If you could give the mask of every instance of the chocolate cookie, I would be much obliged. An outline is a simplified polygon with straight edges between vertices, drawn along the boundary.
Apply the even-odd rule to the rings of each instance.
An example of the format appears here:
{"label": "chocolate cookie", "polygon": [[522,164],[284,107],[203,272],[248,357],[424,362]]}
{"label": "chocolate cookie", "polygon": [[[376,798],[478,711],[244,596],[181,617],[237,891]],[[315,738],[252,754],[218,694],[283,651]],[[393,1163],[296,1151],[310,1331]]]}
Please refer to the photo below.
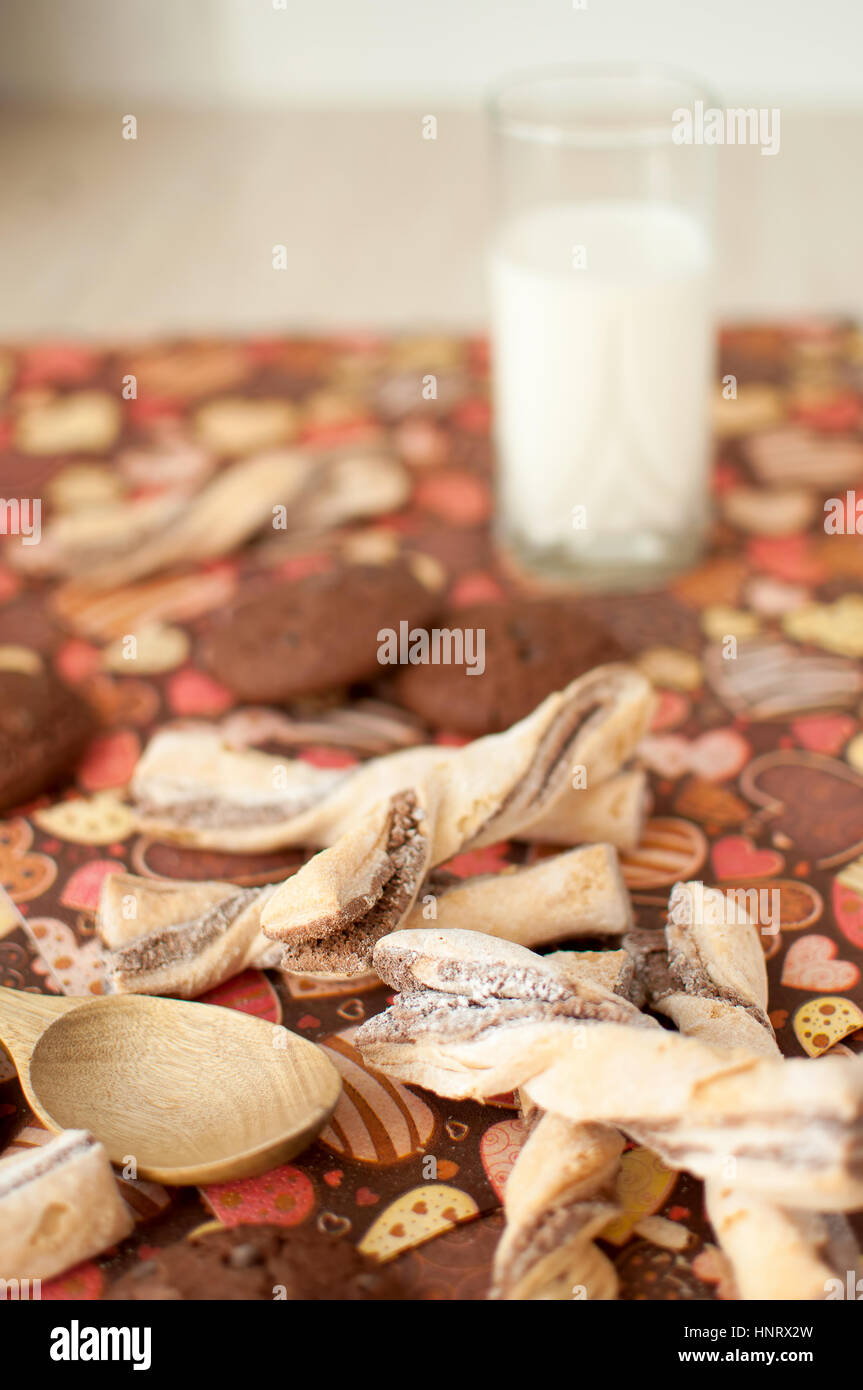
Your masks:
{"label": "chocolate cookie", "polygon": [[382,565],[351,565],[273,586],[260,595],[238,603],[210,628],[203,641],[202,656],[211,673],[245,702],[278,703],[360,681],[380,673],[378,631],[428,621],[439,604],[438,594],[417,577],[408,559]]}
{"label": "chocolate cookie", "polygon": [[33,664],[25,669],[0,668],[0,812],[20,805],[55,784],[72,769],[95,728],[95,718],[84,701],[41,664],[33,653]]}
{"label": "chocolate cookie", "polygon": [[473,737],[503,730],[535,708],[543,698],[593,667],[624,658],[622,647],[609,633],[588,619],[574,602],[554,599],[519,599],[473,605],[449,611],[438,619],[440,630],[462,635],[465,660],[458,664],[459,638],[453,643],[444,637],[435,641],[433,628],[429,630],[428,661],[402,665],[395,676],[392,693],[404,706],[435,726]]}
{"label": "chocolate cookie", "polygon": [[113,1301],[182,1300],[271,1300],[275,1299],[325,1301],[391,1300],[401,1298],[401,1282],[391,1264],[382,1266],[362,1256],[346,1239],[320,1233],[315,1227],[288,1228],[272,1225],[241,1225],[167,1247],[125,1273],[105,1296]]}

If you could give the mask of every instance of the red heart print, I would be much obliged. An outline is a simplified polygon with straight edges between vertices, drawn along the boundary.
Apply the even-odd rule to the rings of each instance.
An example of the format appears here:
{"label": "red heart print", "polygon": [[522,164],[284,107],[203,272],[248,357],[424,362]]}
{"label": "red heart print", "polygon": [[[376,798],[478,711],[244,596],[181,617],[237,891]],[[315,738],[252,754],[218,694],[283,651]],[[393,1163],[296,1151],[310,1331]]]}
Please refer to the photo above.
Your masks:
{"label": "red heart print", "polygon": [[852,717],[842,714],[818,714],[798,719],[792,722],[791,729],[798,744],[807,750],[828,755],[838,755],[857,727],[857,723]]}
{"label": "red heart print", "polygon": [[121,872],[121,866],[111,860],[95,860],[83,865],[73,872],[66,884],[60,899],[62,905],[85,911],[96,911],[103,883],[107,876]]}
{"label": "red heart print", "polygon": [[140,754],[140,740],[134,731],[127,729],[119,729],[100,734],[90,744],[77,772],[77,780],[83,790],[92,792],[124,786],[130,780]]}
{"label": "red heart print", "polygon": [[856,948],[863,949],[863,895],[837,877],[833,884],[832,900],[834,915],[842,933]]}
{"label": "red heart print", "polygon": [[746,835],[725,836],[714,844],[712,852],[712,862],[718,878],[723,879],[742,877],[762,878],[778,874],[784,866],[784,857],[776,851],[769,849],[757,849],[752,840]]}

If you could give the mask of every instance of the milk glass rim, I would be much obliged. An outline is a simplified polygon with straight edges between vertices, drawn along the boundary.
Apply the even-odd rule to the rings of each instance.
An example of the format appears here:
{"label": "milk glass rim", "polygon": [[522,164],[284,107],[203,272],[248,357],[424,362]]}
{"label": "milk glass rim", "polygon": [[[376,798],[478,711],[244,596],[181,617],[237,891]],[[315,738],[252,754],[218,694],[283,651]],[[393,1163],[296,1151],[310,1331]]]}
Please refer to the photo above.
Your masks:
{"label": "milk glass rim", "polygon": [[[666,144],[672,140],[672,111],[701,99],[705,106],[715,107],[720,103],[704,81],[695,74],[668,65],[634,62],[551,65],[512,71],[501,78],[490,88],[486,109],[494,133],[515,139],[539,143],[587,148],[631,148],[645,145]],[[541,116],[535,118],[509,115],[504,108],[505,98],[521,89],[527,95],[536,94],[545,83],[569,84],[575,89],[595,84],[598,92],[593,106],[589,101],[575,117],[555,119]],[[602,86],[622,82],[631,82],[634,99],[640,89],[676,89],[676,102],[669,104],[667,118],[633,119],[629,125],[609,127],[603,125]]]}

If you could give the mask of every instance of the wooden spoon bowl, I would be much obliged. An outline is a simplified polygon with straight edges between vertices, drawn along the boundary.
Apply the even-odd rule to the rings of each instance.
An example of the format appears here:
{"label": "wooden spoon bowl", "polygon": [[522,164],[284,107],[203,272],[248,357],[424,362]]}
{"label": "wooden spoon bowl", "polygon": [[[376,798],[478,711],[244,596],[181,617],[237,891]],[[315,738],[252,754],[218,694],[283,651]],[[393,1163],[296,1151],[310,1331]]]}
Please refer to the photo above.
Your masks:
{"label": "wooden spoon bowl", "polygon": [[88,1000],[52,999],[0,989],[0,1035],[11,1053],[30,1104],[41,1120],[52,1129],[85,1128],[104,1144],[112,1163],[135,1166],[137,1176],[173,1185],[211,1183],[258,1173],[290,1158],[308,1145],[332,1113],[341,1089],[340,1075],[321,1049],[285,1029],[231,1009],[150,996],[124,995]]}

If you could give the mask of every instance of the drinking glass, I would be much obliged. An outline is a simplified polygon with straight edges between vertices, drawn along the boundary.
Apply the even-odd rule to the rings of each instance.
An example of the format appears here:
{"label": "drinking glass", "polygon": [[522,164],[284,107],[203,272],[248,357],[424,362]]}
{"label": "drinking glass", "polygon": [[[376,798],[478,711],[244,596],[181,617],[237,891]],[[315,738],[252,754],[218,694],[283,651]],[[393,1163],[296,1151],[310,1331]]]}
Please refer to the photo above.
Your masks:
{"label": "drinking glass", "polygon": [[702,551],[708,520],[709,412],[714,350],[712,294],[715,146],[680,142],[684,113],[711,100],[697,81],[668,72],[635,66],[569,68],[516,76],[501,83],[491,99],[494,211],[489,259],[493,390],[498,477],[497,526],[499,539],[519,565],[554,579],[596,586],[643,585],[691,563]]}

